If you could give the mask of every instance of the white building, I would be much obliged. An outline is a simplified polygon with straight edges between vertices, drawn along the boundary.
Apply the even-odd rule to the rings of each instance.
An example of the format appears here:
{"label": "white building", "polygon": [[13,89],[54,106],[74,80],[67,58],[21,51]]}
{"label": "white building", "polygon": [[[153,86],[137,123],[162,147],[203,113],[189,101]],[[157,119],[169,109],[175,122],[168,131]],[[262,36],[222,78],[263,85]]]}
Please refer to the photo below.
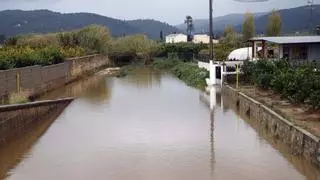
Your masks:
{"label": "white building", "polygon": [[187,42],[187,35],[183,34],[169,34],[171,35],[167,35],[166,38],[166,43],[180,43]]}
{"label": "white building", "polygon": [[[196,34],[198,35],[194,35],[193,41],[195,44],[199,44],[201,43],[205,44],[209,44],[210,40],[210,36],[206,34]],[[213,38],[213,43],[215,44],[219,43],[219,41],[214,39]]]}

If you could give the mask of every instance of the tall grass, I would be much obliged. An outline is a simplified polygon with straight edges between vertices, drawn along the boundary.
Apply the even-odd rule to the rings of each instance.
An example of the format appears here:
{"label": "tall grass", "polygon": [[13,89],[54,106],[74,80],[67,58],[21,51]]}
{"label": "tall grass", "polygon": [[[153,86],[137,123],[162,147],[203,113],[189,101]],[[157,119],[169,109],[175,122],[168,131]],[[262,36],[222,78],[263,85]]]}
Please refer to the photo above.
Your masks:
{"label": "tall grass", "polygon": [[116,61],[119,61],[126,60],[126,58],[133,59],[139,59],[145,61],[149,61],[158,50],[158,44],[154,41],[147,38],[146,36],[142,35],[132,35],[134,36],[129,36],[117,38],[113,40],[111,44],[109,53],[110,57]]}
{"label": "tall grass", "polygon": [[197,64],[192,63],[188,62],[184,62],[178,59],[157,59],[153,61],[152,66],[155,69],[168,71],[186,83],[187,85],[201,89],[204,89],[206,86],[206,80],[209,76],[209,72],[207,70],[199,68]]}

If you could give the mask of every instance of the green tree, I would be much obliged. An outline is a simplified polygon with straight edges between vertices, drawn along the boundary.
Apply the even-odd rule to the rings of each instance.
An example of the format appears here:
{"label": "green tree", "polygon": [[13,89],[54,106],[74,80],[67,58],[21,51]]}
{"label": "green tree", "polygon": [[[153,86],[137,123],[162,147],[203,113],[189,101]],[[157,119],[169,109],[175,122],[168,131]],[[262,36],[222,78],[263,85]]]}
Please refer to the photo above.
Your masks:
{"label": "green tree", "polygon": [[276,12],[278,11],[273,10],[269,16],[267,28],[267,35],[270,36],[279,36],[281,31],[281,27],[282,23],[281,22],[281,18],[280,13]]}
{"label": "green tree", "polygon": [[185,23],[187,26],[187,30],[188,42],[192,41],[193,37],[192,39],[192,33],[194,29],[193,19],[192,17],[188,15],[187,17],[186,15]]}
{"label": "green tree", "polygon": [[236,49],[241,47],[243,44],[240,35],[235,32],[232,26],[227,26],[224,30],[223,36],[220,39],[219,44],[216,44],[214,48],[215,55],[217,60],[221,61],[226,60],[230,52]]}
{"label": "green tree", "polygon": [[0,44],[3,44],[4,43],[6,38],[5,39],[5,35],[1,34],[0,35]]}
{"label": "green tree", "polygon": [[230,26],[226,26],[223,33],[223,37],[232,36],[235,34],[233,27],[234,26],[228,25]]}
{"label": "green tree", "polygon": [[316,35],[320,35],[320,25],[317,25],[315,30],[316,34]]}
{"label": "green tree", "polygon": [[161,29],[160,33],[160,37],[161,43],[164,39],[163,32]]}
{"label": "green tree", "polygon": [[254,35],[255,37],[255,28],[254,17],[252,13],[246,13],[245,16],[245,20],[243,24],[243,36],[244,40],[247,40],[253,37]]}

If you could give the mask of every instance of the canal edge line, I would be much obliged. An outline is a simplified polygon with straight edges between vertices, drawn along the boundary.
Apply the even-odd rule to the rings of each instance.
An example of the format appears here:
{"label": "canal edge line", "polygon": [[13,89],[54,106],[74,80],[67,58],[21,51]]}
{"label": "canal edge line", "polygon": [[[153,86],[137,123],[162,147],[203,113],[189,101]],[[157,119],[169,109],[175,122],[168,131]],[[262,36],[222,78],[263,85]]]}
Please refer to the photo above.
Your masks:
{"label": "canal edge line", "polygon": [[259,122],[260,127],[264,125],[267,130],[273,135],[278,138],[284,143],[289,146],[292,151],[291,153],[295,155],[303,156],[304,158],[309,160],[320,168],[320,138],[311,133],[305,129],[295,124],[270,108],[265,105],[242,92],[232,87],[226,83],[224,83],[222,88],[224,89],[223,93],[231,97],[232,101],[235,101],[240,112],[247,114],[251,118]]}
{"label": "canal edge line", "polygon": [[48,116],[53,115],[58,117],[64,110],[75,98],[71,97],[67,98],[55,100],[49,100],[33,102],[26,103],[20,104],[6,105],[0,106],[0,147],[10,142],[16,138],[23,135],[28,131],[32,131],[32,127],[33,127],[37,124],[45,122]]}

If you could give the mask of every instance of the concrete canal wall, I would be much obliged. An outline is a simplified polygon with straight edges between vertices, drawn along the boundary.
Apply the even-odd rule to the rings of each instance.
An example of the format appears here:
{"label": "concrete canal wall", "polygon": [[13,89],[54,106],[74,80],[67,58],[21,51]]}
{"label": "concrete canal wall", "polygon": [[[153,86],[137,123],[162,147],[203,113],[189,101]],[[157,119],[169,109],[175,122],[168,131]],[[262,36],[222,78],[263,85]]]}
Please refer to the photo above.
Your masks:
{"label": "concrete canal wall", "polygon": [[93,55],[89,56],[81,57],[69,59],[66,62],[54,65],[48,66],[34,66],[22,68],[0,71],[0,104],[2,104],[10,98],[10,96],[22,96],[26,97],[35,96],[54,89],[72,81],[94,70],[103,66],[112,64],[108,57],[101,55]]}
{"label": "concrete canal wall", "polygon": [[272,110],[264,105],[241,92],[235,89],[230,86],[225,84],[223,87],[223,94],[232,100],[237,106],[240,112],[247,114],[251,118],[257,121],[259,125],[263,127],[271,134],[275,137],[283,141],[287,145],[289,146],[293,154],[302,156],[310,160],[315,164],[320,165],[320,149],[319,138],[318,138],[302,128],[295,125]]}
{"label": "concrete canal wall", "polygon": [[74,99],[72,98],[67,98],[65,99],[55,100],[34,102],[22,104],[14,105],[10,105],[0,106],[0,147],[8,142],[13,139],[18,137],[19,135],[23,134],[30,129],[36,124],[40,123],[45,120],[51,118],[48,116],[58,115],[62,112],[67,105]]}

